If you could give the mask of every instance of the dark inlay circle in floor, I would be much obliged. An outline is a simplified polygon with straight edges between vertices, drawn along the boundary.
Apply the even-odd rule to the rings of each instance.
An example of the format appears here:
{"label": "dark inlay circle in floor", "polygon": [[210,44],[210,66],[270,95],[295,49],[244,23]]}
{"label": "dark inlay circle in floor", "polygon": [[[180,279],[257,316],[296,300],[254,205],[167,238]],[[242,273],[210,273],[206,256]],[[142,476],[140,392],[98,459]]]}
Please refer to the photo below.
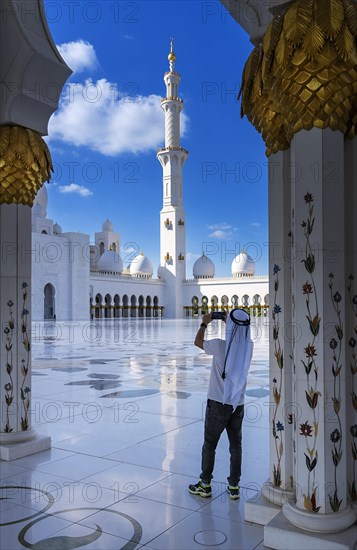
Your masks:
{"label": "dark inlay circle in floor", "polygon": [[222,544],[226,542],[228,536],[224,533],[216,530],[207,530],[203,531],[199,531],[193,536],[195,542],[203,546],[217,546]]}

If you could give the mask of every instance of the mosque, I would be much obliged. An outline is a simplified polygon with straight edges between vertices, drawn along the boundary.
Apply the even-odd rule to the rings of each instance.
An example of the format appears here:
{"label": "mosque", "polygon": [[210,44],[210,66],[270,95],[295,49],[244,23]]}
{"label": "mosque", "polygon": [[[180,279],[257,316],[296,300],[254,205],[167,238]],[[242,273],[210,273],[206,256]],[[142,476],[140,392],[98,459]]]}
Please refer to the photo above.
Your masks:
{"label": "mosque", "polygon": [[[133,515],[145,518],[145,532],[153,517],[163,519],[159,547],[177,546],[198,547],[204,539],[228,546],[238,540],[246,548],[263,548],[261,541],[264,532],[264,547],[279,549],[315,548],[356,549],[357,536],[357,214],[357,0],[220,0],[236,22],[247,32],[254,47],[247,60],[242,74],[241,112],[262,135],[268,159],[269,242],[282,244],[269,249],[269,286],[270,306],[269,339],[269,427],[251,426],[252,439],[246,440],[252,476],[247,487],[255,496],[242,499],[239,514],[225,513],[227,501],[216,497],[220,517],[189,510],[155,501],[155,492],[150,495],[150,515],[146,504],[132,506]],[[92,246],[87,235],[72,232],[64,233],[46,217],[46,190],[36,193],[50,176],[51,155],[41,136],[46,135],[49,116],[57,109],[60,91],[71,72],[55,47],[40,0],[8,0],[11,17],[0,18],[0,51],[4,54],[0,66],[0,80],[7,90],[0,108],[0,219],[0,241],[2,257],[0,264],[0,322],[4,332],[0,342],[0,397],[4,420],[0,429],[0,459],[7,462],[26,457],[26,468],[1,462],[5,486],[13,475],[17,482],[7,488],[21,491],[3,499],[5,513],[13,517],[1,527],[9,527],[10,546],[18,548],[29,528],[40,523],[41,515],[25,527],[23,490],[37,491],[51,472],[71,475],[82,484],[85,474],[83,464],[95,459],[95,472],[102,475],[103,459],[86,454],[99,446],[97,438],[84,433],[81,420],[78,428],[85,450],[60,460],[56,447],[49,463],[41,452],[51,448],[50,434],[41,435],[33,425],[32,381],[37,373],[32,373],[31,320],[44,318],[75,319],[94,317],[154,315],[181,317],[227,303],[252,304],[256,295],[268,302],[267,279],[255,277],[253,264],[243,251],[234,262],[234,276],[222,280],[214,278],[214,266],[203,257],[194,267],[193,280],[186,280],[185,247],[185,217],[182,201],[182,167],[189,154],[180,145],[180,114],[183,104],[178,95],[180,76],[174,69],[175,54],[170,52],[170,71],[165,74],[166,96],[161,102],[165,115],[165,147],[156,153],[163,169],[163,207],[160,214],[160,266],[155,279],[148,259],[141,255],[125,271],[119,259],[119,236],[107,221]],[[259,469],[268,453],[256,451],[266,432],[269,439],[269,480],[260,485]],[[132,434],[134,425],[122,422],[132,446],[129,462],[139,452]],[[190,457],[185,448],[174,446],[164,450],[181,461]],[[52,98],[32,91],[51,84],[57,90]],[[56,512],[49,516],[58,539],[67,530],[56,522]],[[49,433],[63,437],[58,421],[49,424]],[[171,475],[165,495],[178,493]],[[67,389],[61,396],[71,403],[66,374],[62,374]],[[163,425],[159,414],[154,414],[163,429],[175,432],[170,424]],[[170,514],[176,520],[171,532],[166,521]],[[77,506],[71,542],[79,524]],[[26,548],[45,545],[43,537],[39,543],[26,542]],[[219,3],[206,3],[207,10],[219,10]],[[45,380],[43,402],[51,399]],[[68,469],[59,471],[58,465],[69,459]],[[105,435],[113,432],[112,425],[105,422]],[[100,512],[111,508],[106,497]],[[60,379],[56,373],[55,388],[57,398]],[[94,532],[107,533],[93,522]],[[241,52],[239,43],[228,51]],[[28,513],[32,505],[25,494]]]}
{"label": "mosque", "polygon": [[255,275],[255,262],[244,250],[232,260],[230,277],[215,279],[215,267],[213,262],[205,253],[194,262],[192,277],[186,279],[186,221],[182,195],[182,168],[189,154],[180,144],[180,119],[183,103],[178,94],[180,74],[174,70],[176,58],[171,40],[171,50],[168,57],[169,71],[165,73],[166,96],[162,100],[161,105],[165,115],[165,147],[158,149],[157,157],[163,169],[163,205],[160,215],[160,264],[155,278],[152,261],[141,251],[126,268],[120,256],[120,236],[110,219],[103,222],[101,230],[95,233],[95,242],[91,245],[89,235],[77,232],[62,232],[60,225],[47,218],[48,197],[45,185],[41,187],[35,199],[32,211],[32,240],[33,320],[84,320],[92,318],[155,317],[181,318],[199,315],[205,312],[242,306],[251,310],[252,314],[267,315],[269,301],[268,276]]}

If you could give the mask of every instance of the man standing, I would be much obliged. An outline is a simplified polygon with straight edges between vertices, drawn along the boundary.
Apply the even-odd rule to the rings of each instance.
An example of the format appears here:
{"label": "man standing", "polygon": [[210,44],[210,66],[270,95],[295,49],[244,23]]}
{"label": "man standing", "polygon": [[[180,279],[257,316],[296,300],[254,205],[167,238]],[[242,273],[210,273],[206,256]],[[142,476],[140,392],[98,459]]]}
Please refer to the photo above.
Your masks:
{"label": "man standing", "polygon": [[226,320],[226,340],[218,339],[205,340],[204,337],[207,326],[212,320],[212,314],[204,315],[194,343],[208,354],[213,356],[207,399],[204,430],[204,443],[202,449],[201,472],[199,483],[189,485],[189,493],[206,497],[210,497],[212,493],[211,488],[211,482],[214,466],[216,448],[222,432],[226,429],[229,441],[230,459],[230,472],[227,490],[231,499],[239,499],[239,483],[241,474],[242,442],[242,424],[244,413],[244,395],[249,367],[253,351],[253,344],[250,334],[250,316],[243,310],[238,308],[231,311]]}

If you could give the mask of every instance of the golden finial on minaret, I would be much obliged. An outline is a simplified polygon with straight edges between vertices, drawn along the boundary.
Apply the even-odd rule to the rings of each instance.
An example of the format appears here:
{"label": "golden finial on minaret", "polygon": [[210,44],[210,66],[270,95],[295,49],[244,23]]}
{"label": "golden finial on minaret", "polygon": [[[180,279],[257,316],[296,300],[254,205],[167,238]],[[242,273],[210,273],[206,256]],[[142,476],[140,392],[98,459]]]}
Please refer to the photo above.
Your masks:
{"label": "golden finial on minaret", "polygon": [[174,65],[176,60],[176,56],[174,52],[174,40],[171,36],[170,41],[170,52],[168,56],[168,58],[170,66],[170,71],[172,72],[174,69]]}

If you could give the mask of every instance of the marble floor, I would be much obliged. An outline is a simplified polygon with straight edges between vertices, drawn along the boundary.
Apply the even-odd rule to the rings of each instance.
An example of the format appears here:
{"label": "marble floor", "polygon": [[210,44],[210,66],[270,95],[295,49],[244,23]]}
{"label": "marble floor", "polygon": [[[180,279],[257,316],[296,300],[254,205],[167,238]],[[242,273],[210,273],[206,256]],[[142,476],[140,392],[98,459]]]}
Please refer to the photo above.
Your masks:
{"label": "marble floor", "polygon": [[[196,482],[199,474],[205,404],[211,359],[192,345],[200,320],[123,319],[49,324],[34,323],[32,333],[33,366],[31,420],[38,433],[52,436],[52,446],[50,450],[13,461],[0,463],[1,485],[1,514],[0,547],[4,550],[27,548],[35,550],[74,549],[78,548],[112,550],[146,549],[185,550],[208,548],[256,550],[263,548],[263,527],[244,522],[244,501],[259,496],[261,486],[268,477],[268,329],[265,318],[259,318],[251,325],[255,347],[246,392],[245,418],[243,432],[243,459],[240,501],[232,501],[225,495],[229,461],[227,438],[223,434],[217,450],[212,498],[208,499],[190,495],[187,490],[188,483]],[[208,337],[220,337],[221,321],[209,325]]]}

